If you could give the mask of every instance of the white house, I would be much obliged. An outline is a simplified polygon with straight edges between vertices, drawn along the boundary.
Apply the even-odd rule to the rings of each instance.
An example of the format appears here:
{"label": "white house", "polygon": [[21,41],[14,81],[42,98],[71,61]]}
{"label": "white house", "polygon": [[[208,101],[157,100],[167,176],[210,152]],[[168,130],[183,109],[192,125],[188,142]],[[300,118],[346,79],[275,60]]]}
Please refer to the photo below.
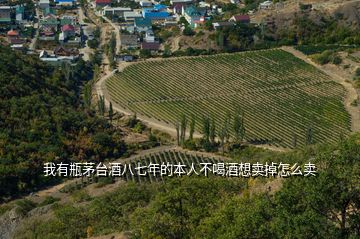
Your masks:
{"label": "white house", "polygon": [[142,18],[142,14],[137,12],[132,11],[130,12],[124,12],[123,14],[125,21],[133,21],[137,18]]}
{"label": "white house", "polygon": [[271,8],[273,4],[272,1],[266,0],[268,1],[263,2],[259,4],[259,9],[270,9]]}
{"label": "white house", "polygon": [[151,30],[147,30],[145,34],[145,41],[148,42],[152,43],[155,42],[155,36],[153,31]]}
{"label": "white house", "polygon": [[141,2],[139,3],[141,7],[151,7],[152,6],[152,2],[147,0],[141,0],[143,1],[139,1]]}
{"label": "white house", "polygon": [[109,15],[114,16],[124,17],[124,12],[131,12],[132,10],[131,8],[123,7],[115,7],[105,6],[102,11],[101,13],[103,16],[107,16]]}

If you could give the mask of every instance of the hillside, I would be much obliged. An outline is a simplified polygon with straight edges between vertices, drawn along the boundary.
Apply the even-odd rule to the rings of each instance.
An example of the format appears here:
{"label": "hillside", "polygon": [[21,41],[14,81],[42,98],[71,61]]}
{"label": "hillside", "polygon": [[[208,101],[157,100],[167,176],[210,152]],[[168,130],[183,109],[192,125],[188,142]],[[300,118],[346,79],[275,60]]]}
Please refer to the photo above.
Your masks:
{"label": "hillside", "polygon": [[0,47],[0,153],[0,201],[11,198],[21,193],[29,192],[48,183],[49,179],[42,177],[43,163],[48,161],[65,162],[86,160],[99,161],[106,158],[119,157],[125,151],[125,146],[120,137],[106,121],[95,116],[93,112],[84,110],[80,98],[80,86],[88,79],[92,78],[92,66],[82,62],[75,66],[65,65],[60,69],[53,68],[43,63],[34,57],[21,55],[12,51],[8,48]]}
{"label": "hillside", "polygon": [[[66,200],[59,200],[50,197],[37,204],[33,204],[30,210],[23,212],[29,202],[20,204],[18,211],[23,210],[21,225],[17,228],[14,238],[60,238],[64,239],[81,238],[127,238],[164,238],[168,239],[181,238],[260,238],[357,238],[359,234],[359,219],[358,215],[360,188],[359,176],[360,139],[358,134],[336,144],[309,148],[288,153],[278,153],[249,147],[232,153],[223,163],[262,163],[289,163],[292,167],[296,162],[304,172],[304,164],[310,161],[318,167],[316,176],[292,176],[281,179],[277,176],[247,178],[239,177],[226,177],[212,173],[207,177],[197,175],[165,177],[159,181],[152,177],[143,177],[135,183],[125,182],[118,178],[120,183],[105,184],[103,179],[94,185],[76,188],[66,193]],[[211,158],[195,156],[179,152],[159,152],[120,162],[140,162],[146,165],[150,162],[154,163],[184,161],[180,158],[195,162],[201,158],[206,162],[215,162]],[[101,194],[93,193],[103,188],[107,189]],[[243,167],[242,172],[247,170]]]}

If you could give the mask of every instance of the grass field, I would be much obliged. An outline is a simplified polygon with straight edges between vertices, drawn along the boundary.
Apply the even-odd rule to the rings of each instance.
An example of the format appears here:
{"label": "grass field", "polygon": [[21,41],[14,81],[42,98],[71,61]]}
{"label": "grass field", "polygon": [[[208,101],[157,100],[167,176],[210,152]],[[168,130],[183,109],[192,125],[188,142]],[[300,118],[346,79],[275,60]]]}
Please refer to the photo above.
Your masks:
{"label": "grass field", "polygon": [[131,65],[122,72],[107,80],[106,85],[112,101],[125,109],[172,125],[179,120],[181,114],[197,116],[197,130],[201,131],[201,120],[204,115],[214,117],[218,126],[223,124],[227,112],[234,113],[236,107],[240,107],[245,116],[246,138],[249,142],[257,143],[263,142],[286,147],[292,147],[296,136],[298,146],[306,143],[306,132],[310,127],[313,132],[314,142],[332,142],[338,140],[340,135],[350,133],[350,118],[343,104],[345,91],[342,86],[332,81],[330,77],[284,50],[271,50],[186,58],[180,58],[156,61],[149,61]]}

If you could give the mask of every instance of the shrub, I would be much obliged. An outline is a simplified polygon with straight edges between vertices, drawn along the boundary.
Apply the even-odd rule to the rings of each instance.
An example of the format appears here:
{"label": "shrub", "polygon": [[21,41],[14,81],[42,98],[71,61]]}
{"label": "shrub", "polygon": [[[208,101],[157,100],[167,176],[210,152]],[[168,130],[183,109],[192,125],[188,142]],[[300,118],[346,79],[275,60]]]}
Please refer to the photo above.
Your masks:
{"label": "shrub", "polygon": [[36,207],[36,203],[33,202],[27,199],[23,199],[16,202],[17,207],[16,208],[16,213],[20,214],[24,216],[28,214],[27,213]]}

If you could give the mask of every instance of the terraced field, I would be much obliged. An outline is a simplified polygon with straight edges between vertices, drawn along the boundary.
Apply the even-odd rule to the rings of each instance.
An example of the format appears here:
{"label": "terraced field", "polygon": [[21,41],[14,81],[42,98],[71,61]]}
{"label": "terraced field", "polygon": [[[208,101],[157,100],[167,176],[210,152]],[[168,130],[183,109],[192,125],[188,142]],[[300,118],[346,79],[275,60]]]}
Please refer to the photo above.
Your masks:
{"label": "terraced field", "polygon": [[126,110],[172,125],[179,120],[181,114],[197,116],[197,131],[201,130],[201,120],[204,115],[215,117],[218,126],[223,125],[227,112],[234,113],[236,107],[240,107],[245,114],[246,140],[255,143],[264,142],[287,147],[292,147],[295,136],[299,145],[303,145],[306,141],[306,132],[310,127],[313,131],[314,142],[332,142],[338,140],[341,134],[347,134],[350,130],[350,118],[343,104],[345,92],[341,85],[334,82],[325,74],[289,53],[279,49],[271,50],[186,58],[148,61],[131,65],[105,82],[112,101]]}

